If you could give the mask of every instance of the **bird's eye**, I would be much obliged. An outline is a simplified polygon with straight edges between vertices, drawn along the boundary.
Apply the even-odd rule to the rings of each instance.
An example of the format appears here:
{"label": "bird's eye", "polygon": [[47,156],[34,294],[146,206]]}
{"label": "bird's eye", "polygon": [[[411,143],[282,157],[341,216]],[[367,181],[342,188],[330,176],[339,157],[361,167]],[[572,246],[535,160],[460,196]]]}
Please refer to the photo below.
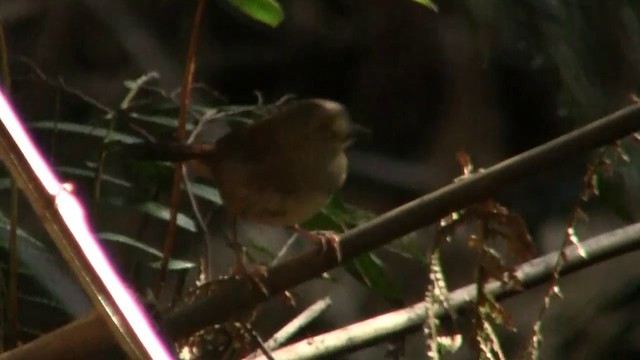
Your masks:
{"label": "bird's eye", "polygon": [[323,140],[336,140],[339,136],[338,132],[334,125],[335,125],[334,121],[330,121],[330,119],[322,119],[322,121],[319,121],[315,124],[314,129],[315,136]]}

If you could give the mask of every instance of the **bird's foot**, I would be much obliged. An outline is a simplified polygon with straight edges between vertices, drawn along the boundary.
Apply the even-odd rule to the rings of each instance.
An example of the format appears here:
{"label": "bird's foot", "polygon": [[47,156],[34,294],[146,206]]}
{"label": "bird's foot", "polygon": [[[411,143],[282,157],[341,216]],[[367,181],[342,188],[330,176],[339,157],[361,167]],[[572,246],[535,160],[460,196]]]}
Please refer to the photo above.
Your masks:
{"label": "bird's foot", "polygon": [[342,261],[342,253],[340,245],[340,239],[337,233],[333,231],[317,230],[319,231],[310,231],[302,228],[296,225],[292,228],[295,232],[302,236],[316,241],[320,241],[322,245],[322,250],[325,251],[330,247],[334,250],[337,259],[340,264]]}
{"label": "bird's foot", "polygon": [[332,231],[315,231],[310,233],[315,236],[321,242],[323,251],[327,251],[328,247],[332,247],[335,252],[338,262],[341,263],[342,261],[342,253],[339,241],[341,241],[337,233]]}
{"label": "bird's foot", "polygon": [[257,286],[261,289],[264,294],[268,296],[269,292],[264,282],[267,275],[267,267],[263,265],[255,263],[249,259],[246,249],[240,245],[240,247],[233,250],[236,252],[236,260],[231,272],[232,276],[239,277],[245,276],[254,281]]}

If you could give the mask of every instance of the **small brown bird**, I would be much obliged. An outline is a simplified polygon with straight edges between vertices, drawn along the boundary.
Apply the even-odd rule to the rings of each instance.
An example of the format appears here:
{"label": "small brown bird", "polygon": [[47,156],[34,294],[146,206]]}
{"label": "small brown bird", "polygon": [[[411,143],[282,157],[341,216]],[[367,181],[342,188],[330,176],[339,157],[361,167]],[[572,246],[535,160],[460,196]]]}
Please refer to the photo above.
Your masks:
{"label": "small brown bird", "polygon": [[[233,220],[239,218],[260,223],[278,226],[290,226],[308,237],[310,233],[297,228],[297,224],[308,219],[318,212],[344,183],[347,172],[347,158],[344,151],[354,140],[356,135],[367,131],[351,121],[345,108],[339,103],[323,99],[308,99],[285,103],[269,116],[252,124],[228,133],[213,144],[206,143],[175,146],[170,156],[160,156],[167,160],[179,161],[190,160],[189,164],[199,173],[214,180],[228,213]],[[327,239],[335,246],[338,260],[342,260],[336,237],[320,233],[312,237],[322,240],[325,247]]]}

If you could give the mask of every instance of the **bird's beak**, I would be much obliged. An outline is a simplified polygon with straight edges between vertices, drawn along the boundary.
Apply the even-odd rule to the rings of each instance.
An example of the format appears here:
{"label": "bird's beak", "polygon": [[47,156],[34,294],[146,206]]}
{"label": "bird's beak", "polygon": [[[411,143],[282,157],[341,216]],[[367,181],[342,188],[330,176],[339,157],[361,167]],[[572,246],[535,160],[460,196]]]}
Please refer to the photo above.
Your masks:
{"label": "bird's beak", "polygon": [[358,124],[354,123],[352,123],[349,132],[349,136],[352,140],[359,139],[363,139],[367,140],[371,138],[371,131],[368,129]]}

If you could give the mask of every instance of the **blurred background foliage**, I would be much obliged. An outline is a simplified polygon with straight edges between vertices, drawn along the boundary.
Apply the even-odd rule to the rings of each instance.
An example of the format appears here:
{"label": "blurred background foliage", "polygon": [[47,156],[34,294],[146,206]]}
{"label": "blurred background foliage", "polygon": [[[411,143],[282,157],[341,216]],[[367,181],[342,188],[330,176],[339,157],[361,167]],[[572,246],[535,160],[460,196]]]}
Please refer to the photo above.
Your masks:
{"label": "blurred background foliage", "polygon": [[[226,1],[208,1],[197,54],[196,81],[203,85],[194,92],[194,104],[208,104],[200,110],[233,104],[256,104],[256,91],[270,104],[287,95],[333,98],[347,105],[354,120],[372,130],[372,140],[358,144],[351,153],[351,174],[342,196],[349,203],[377,214],[450,182],[460,171],[454,153],[464,149],[481,168],[530,148],[631,102],[640,84],[640,4],[634,1],[523,0],[444,0],[437,2],[438,12],[412,1],[356,0],[282,0],[283,20],[274,28],[250,18]],[[0,14],[8,46],[14,98],[26,120],[51,122],[33,131],[65,177],[74,179],[80,194],[106,208],[94,211],[97,231],[119,231],[103,236],[122,271],[143,291],[153,275],[153,248],[159,248],[165,226],[157,207],[167,203],[169,168],[144,170],[124,157],[110,156],[108,170],[115,180],[104,178],[98,201],[93,175],[103,153],[95,138],[54,126],[53,121],[111,129],[118,108],[130,89],[123,83],[155,70],[160,76],[131,109],[152,119],[144,127],[163,134],[161,119],[172,123],[177,107],[170,94],[179,88],[195,1],[0,0]],[[637,253],[569,277],[563,282],[565,299],[555,304],[544,326],[543,359],[604,358],[616,353],[625,358],[639,358],[637,317],[638,257]],[[26,205],[21,206],[20,223],[34,241],[23,241],[21,293],[32,302],[20,305],[31,317],[20,315],[27,340],[87,310],[87,303],[64,267],[50,253],[51,245]],[[328,282],[304,284],[297,291],[303,303],[329,292],[337,305],[310,331],[339,326],[398,305],[398,297],[410,303],[423,297],[425,270],[423,264],[397,255],[397,246],[362,262],[359,267],[384,260],[390,280],[374,295],[340,271],[331,273],[340,285]],[[588,155],[566,161],[563,167],[544,170],[504,189],[499,200],[526,219],[540,254],[557,248],[562,241],[565,221],[580,192]],[[621,142],[633,161],[615,163],[610,174],[601,179],[602,196],[587,208],[591,220],[577,229],[584,238],[638,219],[640,169],[637,164],[637,144]],[[539,290],[505,302],[523,332],[505,334],[508,355],[520,350],[540,302]],[[179,235],[181,241],[175,260],[176,284],[185,281],[190,265],[202,252],[201,239],[184,220]],[[464,243],[445,247],[442,260],[451,288],[470,282],[472,269]],[[293,312],[285,303],[269,303],[281,320],[258,319],[257,328],[269,334]],[[207,256],[221,269],[232,262],[220,240]],[[419,334],[409,338],[406,356],[411,359],[423,358],[424,344]],[[412,237],[412,247],[425,250],[434,235],[428,228]],[[352,359],[382,358],[384,345],[351,354]],[[262,244],[266,253],[277,254],[281,239]],[[253,241],[265,232],[248,227],[244,234]],[[113,112],[111,119],[105,111],[82,97],[91,97]],[[219,136],[227,126],[213,127],[211,136]],[[131,254],[131,245],[140,248],[145,258]],[[44,275],[61,272],[56,281]],[[2,191],[3,204],[9,191]]]}

